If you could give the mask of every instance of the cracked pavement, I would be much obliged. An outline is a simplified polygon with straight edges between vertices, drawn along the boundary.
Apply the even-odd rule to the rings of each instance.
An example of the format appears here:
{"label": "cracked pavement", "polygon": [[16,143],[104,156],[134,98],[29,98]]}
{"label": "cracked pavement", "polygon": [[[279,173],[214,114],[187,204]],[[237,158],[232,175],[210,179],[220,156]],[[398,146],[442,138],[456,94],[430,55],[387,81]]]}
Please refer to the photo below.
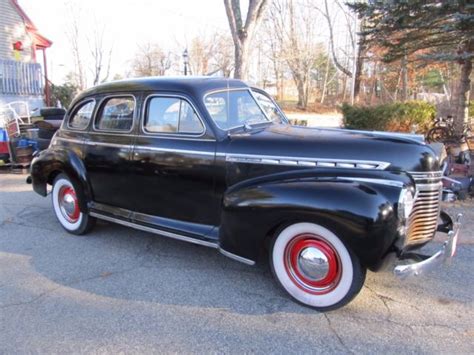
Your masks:
{"label": "cracked pavement", "polygon": [[[182,352],[191,353],[216,352],[243,353],[474,353],[473,263],[474,205],[471,201],[448,207],[454,212],[465,211],[466,223],[456,257],[450,266],[436,269],[431,275],[400,282],[390,272],[368,273],[366,284],[357,298],[343,309],[322,314],[293,302],[273,281],[268,265],[261,263],[253,268],[226,258],[214,250],[102,222],[89,235],[77,237],[68,234],[61,228],[52,211],[50,197],[44,198],[32,192],[25,175],[0,174],[0,353],[118,353]],[[437,240],[425,249],[431,254],[441,246]]]}

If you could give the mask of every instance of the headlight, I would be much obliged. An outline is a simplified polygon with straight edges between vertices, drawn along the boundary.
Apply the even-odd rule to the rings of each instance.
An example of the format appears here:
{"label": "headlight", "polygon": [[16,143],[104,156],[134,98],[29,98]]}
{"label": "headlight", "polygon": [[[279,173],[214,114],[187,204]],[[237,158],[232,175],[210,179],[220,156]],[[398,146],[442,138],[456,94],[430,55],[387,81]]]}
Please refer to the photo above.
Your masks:
{"label": "headlight", "polygon": [[413,187],[404,187],[401,191],[398,203],[398,209],[397,207],[398,217],[402,220],[406,220],[409,218],[410,214],[412,211],[415,201],[415,192]]}

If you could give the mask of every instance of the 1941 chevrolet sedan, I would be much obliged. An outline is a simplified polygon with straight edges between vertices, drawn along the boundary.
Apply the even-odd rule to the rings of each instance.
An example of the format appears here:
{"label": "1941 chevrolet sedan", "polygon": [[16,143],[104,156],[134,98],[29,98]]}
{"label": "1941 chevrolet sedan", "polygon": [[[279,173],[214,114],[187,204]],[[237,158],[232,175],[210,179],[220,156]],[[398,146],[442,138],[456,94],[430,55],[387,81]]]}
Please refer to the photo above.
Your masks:
{"label": "1941 chevrolet sedan", "polygon": [[[348,303],[362,289],[367,269],[378,271],[389,260],[398,259],[394,272],[401,277],[417,275],[454,255],[460,223],[440,211],[441,176],[439,161],[430,147],[408,136],[345,130],[307,128],[291,126],[277,105],[264,91],[250,88],[239,80],[208,78],[146,78],[107,83],[85,91],[76,98],[47,150],[41,152],[33,161],[29,180],[37,193],[46,197],[48,184],[52,185],[52,204],[59,223],[71,234],[89,233],[97,218],[165,236],[217,249],[226,256],[252,266],[267,249],[272,272],[280,284],[297,301],[320,310],[335,309]],[[436,231],[447,233],[446,241],[439,251],[430,257],[412,252],[432,240]]]}

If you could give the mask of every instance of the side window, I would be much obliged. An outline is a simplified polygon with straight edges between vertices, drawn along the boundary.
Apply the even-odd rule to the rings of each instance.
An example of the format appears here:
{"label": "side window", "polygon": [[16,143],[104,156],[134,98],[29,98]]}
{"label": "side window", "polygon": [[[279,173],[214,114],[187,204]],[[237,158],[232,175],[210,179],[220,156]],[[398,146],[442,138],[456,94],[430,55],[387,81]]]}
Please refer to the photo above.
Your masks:
{"label": "side window", "polygon": [[153,97],[149,100],[148,100],[144,127],[147,132],[154,133],[169,133],[198,134],[203,132],[204,128],[192,106],[185,100],[179,98],[169,97]]}
{"label": "side window", "polygon": [[95,105],[95,101],[88,101],[83,103],[76,109],[74,113],[70,118],[68,123],[68,127],[74,129],[81,130],[85,129],[88,125],[91,119],[92,115]]}
{"label": "side window", "polygon": [[261,93],[252,90],[254,96],[269,118],[276,122],[283,123],[287,122],[285,118],[280,111],[272,101],[270,98]]}
{"label": "side window", "polygon": [[135,106],[135,101],[133,97],[114,97],[106,99],[99,114],[95,124],[95,128],[101,130],[128,131],[132,128]]}

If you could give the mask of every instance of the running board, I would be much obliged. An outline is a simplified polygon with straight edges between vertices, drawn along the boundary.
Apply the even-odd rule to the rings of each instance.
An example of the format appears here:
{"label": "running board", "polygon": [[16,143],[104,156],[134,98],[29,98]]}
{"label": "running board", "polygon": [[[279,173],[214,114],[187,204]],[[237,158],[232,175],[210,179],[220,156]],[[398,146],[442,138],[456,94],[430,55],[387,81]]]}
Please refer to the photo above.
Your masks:
{"label": "running board", "polygon": [[255,261],[238,256],[223,249],[216,243],[206,241],[162,230],[142,225],[116,218],[91,211],[90,216],[110,222],[122,225],[128,227],[166,237],[212,248],[219,250],[221,254],[232,259],[248,265],[255,265]]}

